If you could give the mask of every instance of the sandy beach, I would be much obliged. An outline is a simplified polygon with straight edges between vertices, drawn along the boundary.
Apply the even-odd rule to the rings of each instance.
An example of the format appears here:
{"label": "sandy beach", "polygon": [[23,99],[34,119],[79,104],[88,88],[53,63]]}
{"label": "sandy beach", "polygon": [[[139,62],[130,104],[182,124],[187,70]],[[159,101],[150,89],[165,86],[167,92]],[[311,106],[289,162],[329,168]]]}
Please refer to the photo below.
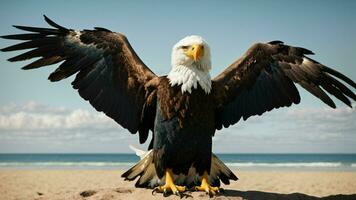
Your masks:
{"label": "sandy beach", "polygon": [[[0,199],[3,200],[43,200],[47,199],[54,200],[67,199],[71,200],[84,199],[91,200],[132,199],[180,199],[172,195],[166,198],[159,194],[152,196],[151,189],[140,189],[134,187],[134,182],[126,182],[120,176],[123,170],[57,170],[27,169],[0,169]],[[260,171],[256,172],[248,171],[235,171],[240,180],[229,185],[223,185],[224,191],[215,199],[268,199],[287,199],[319,199],[319,197],[324,197],[321,199],[356,199],[356,172],[286,172]],[[202,192],[186,192],[184,199],[208,199],[208,196]]]}

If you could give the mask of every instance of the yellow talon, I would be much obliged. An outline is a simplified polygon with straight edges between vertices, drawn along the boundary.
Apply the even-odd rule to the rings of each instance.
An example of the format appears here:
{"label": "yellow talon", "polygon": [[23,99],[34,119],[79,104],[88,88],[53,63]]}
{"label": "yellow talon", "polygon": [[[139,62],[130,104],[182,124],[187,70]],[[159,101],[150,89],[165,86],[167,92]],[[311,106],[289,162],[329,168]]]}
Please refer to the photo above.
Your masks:
{"label": "yellow talon", "polygon": [[173,177],[173,173],[171,169],[167,169],[166,172],[166,178],[165,185],[156,187],[152,192],[152,195],[155,191],[156,192],[164,193],[166,195],[168,191],[169,191],[176,195],[181,196],[181,192],[182,194],[184,192],[186,188],[183,186],[179,186],[174,184]]}
{"label": "yellow talon", "polygon": [[209,179],[208,181],[209,176],[207,172],[205,171],[202,178],[201,184],[200,186],[196,186],[195,189],[198,191],[204,191],[208,194],[210,195],[208,196],[215,196],[216,194],[220,192],[218,187],[213,187],[209,185]]}

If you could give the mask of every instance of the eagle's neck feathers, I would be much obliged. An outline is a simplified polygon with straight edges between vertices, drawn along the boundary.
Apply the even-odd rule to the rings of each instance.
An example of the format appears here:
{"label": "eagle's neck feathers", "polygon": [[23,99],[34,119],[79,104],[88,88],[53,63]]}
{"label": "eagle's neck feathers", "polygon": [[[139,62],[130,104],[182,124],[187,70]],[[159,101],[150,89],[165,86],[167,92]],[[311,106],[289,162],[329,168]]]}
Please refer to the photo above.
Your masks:
{"label": "eagle's neck feathers", "polygon": [[197,90],[198,84],[199,84],[201,88],[205,91],[206,94],[209,94],[211,90],[211,79],[210,75],[209,70],[202,67],[191,66],[189,67],[182,65],[177,65],[179,66],[174,66],[170,72],[169,73],[167,77],[169,80],[171,86],[180,85],[181,85],[181,89],[182,93],[187,92],[191,93],[193,88]]}

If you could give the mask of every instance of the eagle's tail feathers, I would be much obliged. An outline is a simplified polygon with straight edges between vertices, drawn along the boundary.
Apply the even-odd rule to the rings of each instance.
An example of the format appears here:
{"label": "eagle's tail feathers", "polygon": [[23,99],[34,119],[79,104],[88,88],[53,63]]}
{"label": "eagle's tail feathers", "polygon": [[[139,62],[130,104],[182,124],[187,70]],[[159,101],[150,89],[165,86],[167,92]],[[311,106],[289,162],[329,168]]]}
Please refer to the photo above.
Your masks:
{"label": "eagle's tail feathers", "polygon": [[[141,157],[141,160],[135,165],[123,174],[121,176],[127,180],[131,181],[139,177],[135,185],[137,187],[148,187],[152,188],[156,186],[160,185],[164,183],[163,178],[159,179],[156,173],[154,164],[153,159],[153,149],[143,154],[144,151],[137,149],[138,148],[133,148],[137,154]],[[214,154],[212,154],[211,167],[209,179],[211,185],[215,187],[220,187],[220,181],[227,185],[230,184],[230,180],[238,180],[235,174]],[[188,176],[180,175],[175,175],[174,179],[175,182],[183,184],[188,187],[200,184],[199,183],[199,177],[196,172],[195,168],[191,167],[189,171]]]}
{"label": "eagle's tail feathers", "polygon": [[234,173],[214,154],[212,154],[211,167],[210,175],[209,180],[212,186],[220,186],[220,182],[219,179],[226,185],[230,184],[230,180],[234,180],[234,181],[238,180],[238,179]]}
{"label": "eagle's tail feathers", "polygon": [[153,151],[151,150],[146,153],[144,157],[141,157],[141,160],[135,165],[123,174],[120,176],[130,181],[135,180],[139,175],[140,177],[134,186],[139,187],[153,187],[159,183],[160,181],[156,174],[156,173],[153,161]]}

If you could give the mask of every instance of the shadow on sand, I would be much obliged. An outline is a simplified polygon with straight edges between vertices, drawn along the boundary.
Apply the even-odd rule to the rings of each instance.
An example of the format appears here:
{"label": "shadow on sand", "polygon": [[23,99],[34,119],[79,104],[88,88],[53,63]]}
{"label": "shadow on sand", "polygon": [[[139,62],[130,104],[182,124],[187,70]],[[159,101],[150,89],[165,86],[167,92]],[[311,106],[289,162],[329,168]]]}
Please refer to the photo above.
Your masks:
{"label": "shadow on sand", "polygon": [[256,191],[248,191],[228,190],[228,189],[221,192],[221,196],[230,197],[241,197],[242,199],[255,200],[356,200],[356,194],[346,195],[341,194],[337,195],[333,195],[324,197],[317,197],[304,194],[300,193],[285,194]]}

